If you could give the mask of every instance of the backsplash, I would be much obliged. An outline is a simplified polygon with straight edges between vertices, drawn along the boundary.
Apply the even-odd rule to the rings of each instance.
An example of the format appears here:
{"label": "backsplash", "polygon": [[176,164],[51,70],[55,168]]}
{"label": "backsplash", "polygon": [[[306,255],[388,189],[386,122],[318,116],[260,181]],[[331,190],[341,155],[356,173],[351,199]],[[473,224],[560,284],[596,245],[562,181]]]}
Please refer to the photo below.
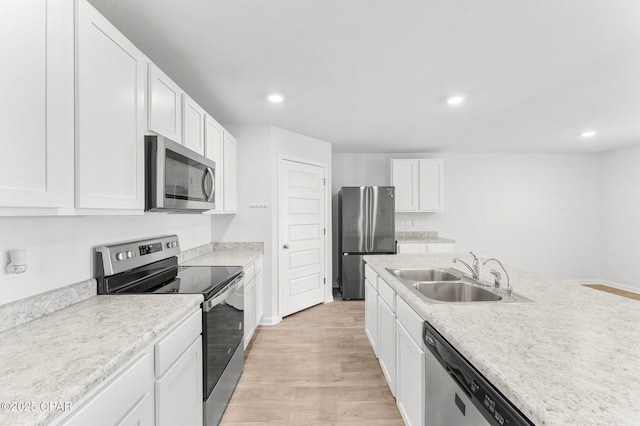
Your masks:
{"label": "backsplash", "polygon": [[97,295],[97,284],[95,278],[84,281],[39,294],[9,303],[0,306],[0,332],[59,310],[83,301]]}

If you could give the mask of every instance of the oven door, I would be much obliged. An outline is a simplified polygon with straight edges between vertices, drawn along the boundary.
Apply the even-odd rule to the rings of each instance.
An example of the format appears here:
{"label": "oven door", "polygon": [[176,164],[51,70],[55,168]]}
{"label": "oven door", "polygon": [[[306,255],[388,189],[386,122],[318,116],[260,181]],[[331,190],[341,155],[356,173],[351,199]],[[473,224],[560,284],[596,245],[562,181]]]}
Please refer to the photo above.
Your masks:
{"label": "oven door", "polygon": [[215,208],[215,162],[179,144],[160,136],[145,136],[146,160],[146,210],[153,211],[172,211],[176,212],[191,211],[205,211]]}
{"label": "oven door", "polygon": [[244,359],[244,282],[241,274],[219,295],[203,303],[203,334],[204,410],[205,425],[217,425],[223,414],[243,371]]}

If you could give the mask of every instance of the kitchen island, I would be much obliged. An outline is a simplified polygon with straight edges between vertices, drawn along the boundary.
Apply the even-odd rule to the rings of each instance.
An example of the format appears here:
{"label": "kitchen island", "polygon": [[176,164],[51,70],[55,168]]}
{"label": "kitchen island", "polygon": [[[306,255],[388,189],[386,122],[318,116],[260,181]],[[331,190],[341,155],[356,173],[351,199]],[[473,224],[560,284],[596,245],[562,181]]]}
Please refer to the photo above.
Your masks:
{"label": "kitchen island", "polygon": [[[640,418],[640,334],[636,329],[640,321],[640,306],[636,301],[583,287],[572,283],[550,280],[539,275],[507,267],[515,293],[533,301],[529,303],[428,303],[389,272],[385,268],[463,268],[453,263],[453,254],[365,256],[365,261],[417,314],[432,325],[485,377],[524,414],[537,425],[637,425]],[[488,266],[481,273],[481,279],[492,282]]]}

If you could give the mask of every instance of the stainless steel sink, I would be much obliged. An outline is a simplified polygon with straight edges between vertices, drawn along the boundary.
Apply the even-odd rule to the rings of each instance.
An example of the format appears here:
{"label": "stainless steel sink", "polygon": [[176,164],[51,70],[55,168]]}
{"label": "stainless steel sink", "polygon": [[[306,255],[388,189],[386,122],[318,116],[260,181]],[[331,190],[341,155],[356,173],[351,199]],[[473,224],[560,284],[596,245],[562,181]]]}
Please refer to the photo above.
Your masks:
{"label": "stainless steel sink", "polygon": [[502,297],[492,292],[475,285],[457,281],[450,282],[418,283],[414,285],[415,289],[425,296],[431,299],[444,302],[464,302],[501,301]]}
{"label": "stainless steel sink", "polygon": [[391,273],[404,280],[415,282],[437,282],[458,281],[462,279],[462,274],[448,269],[406,269],[386,269]]}

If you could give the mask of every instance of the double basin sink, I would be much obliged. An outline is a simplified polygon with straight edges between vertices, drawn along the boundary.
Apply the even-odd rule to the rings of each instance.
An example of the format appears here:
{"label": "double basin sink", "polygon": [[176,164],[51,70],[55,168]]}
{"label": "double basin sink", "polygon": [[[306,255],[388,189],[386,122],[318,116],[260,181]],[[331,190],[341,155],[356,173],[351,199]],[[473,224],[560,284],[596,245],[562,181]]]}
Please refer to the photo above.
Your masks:
{"label": "double basin sink", "polygon": [[504,302],[529,301],[512,293],[511,296],[503,296],[492,290],[483,282],[469,277],[454,268],[430,269],[412,269],[406,268],[398,269],[388,268],[387,270],[402,282],[422,295],[433,301],[449,303],[492,302]]}

